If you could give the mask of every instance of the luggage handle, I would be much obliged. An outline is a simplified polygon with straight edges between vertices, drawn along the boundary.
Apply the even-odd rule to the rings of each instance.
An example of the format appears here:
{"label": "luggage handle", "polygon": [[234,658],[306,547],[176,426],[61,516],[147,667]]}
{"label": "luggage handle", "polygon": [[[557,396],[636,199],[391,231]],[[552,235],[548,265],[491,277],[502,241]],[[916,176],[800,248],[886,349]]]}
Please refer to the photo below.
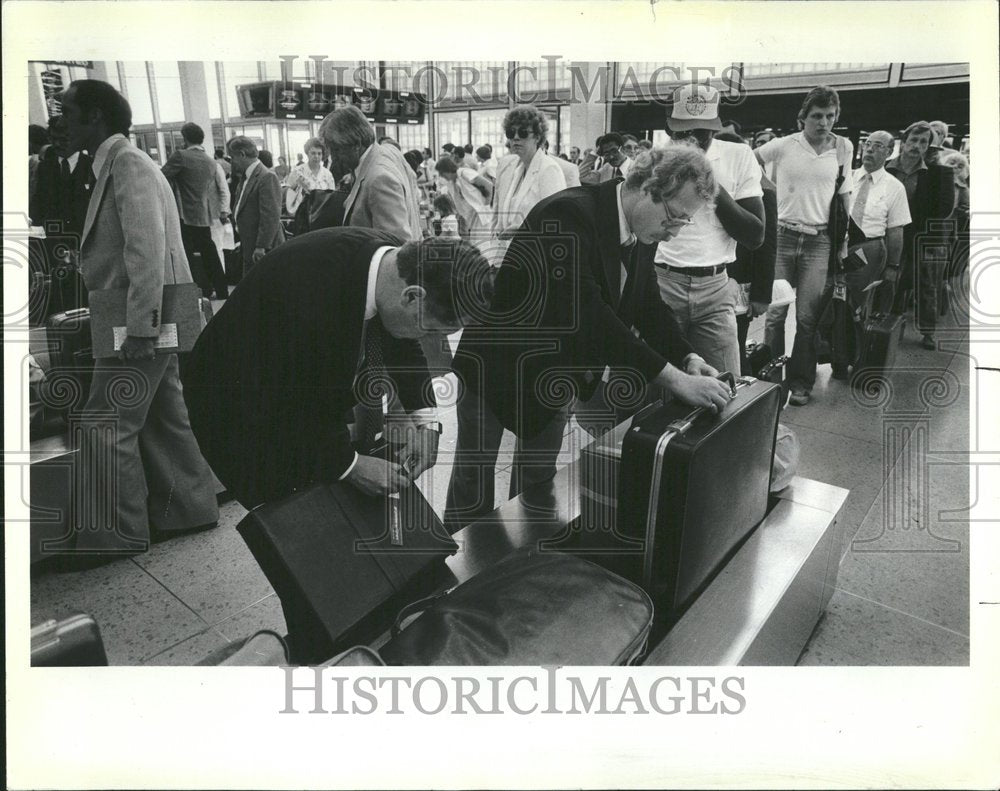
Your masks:
{"label": "luggage handle", "polygon": [[456,586],[439,593],[433,594],[417,600],[403,607],[399,612],[391,628],[391,637],[396,639],[402,630],[402,625],[406,619],[414,615],[422,612],[430,608],[435,602],[449,594]]}
{"label": "luggage handle", "polygon": [[[691,411],[688,415],[683,418],[671,422],[667,428],[677,434],[684,434],[700,416],[708,411],[706,407],[697,407]],[[738,388],[750,384],[742,379],[738,380],[732,372],[722,372],[716,377],[721,381],[726,382],[729,386],[731,395],[735,397]]]}

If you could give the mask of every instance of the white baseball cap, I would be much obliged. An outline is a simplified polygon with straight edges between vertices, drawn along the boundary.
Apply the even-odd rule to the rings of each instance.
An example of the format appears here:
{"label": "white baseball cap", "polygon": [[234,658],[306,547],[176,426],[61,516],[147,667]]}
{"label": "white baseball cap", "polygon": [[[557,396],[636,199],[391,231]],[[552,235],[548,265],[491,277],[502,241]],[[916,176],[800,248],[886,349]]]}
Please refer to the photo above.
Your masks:
{"label": "white baseball cap", "polygon": [[672,111],[666,122],[669,130],[677,132],[698,129],[721,131],[722,125],[719,115],[720,94],[717,90],[707,85],[697,84],[689,84],[677,88],[674,93]]}

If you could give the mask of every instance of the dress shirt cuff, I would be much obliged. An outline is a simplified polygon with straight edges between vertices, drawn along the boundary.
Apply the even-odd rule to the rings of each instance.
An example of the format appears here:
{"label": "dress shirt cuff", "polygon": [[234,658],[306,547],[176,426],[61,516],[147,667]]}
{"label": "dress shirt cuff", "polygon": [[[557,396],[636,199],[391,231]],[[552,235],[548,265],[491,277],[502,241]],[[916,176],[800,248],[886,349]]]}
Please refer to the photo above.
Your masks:
{"label": "dress shirt cuff", "polygon": [[349,475],[356,465],[358,461],[359,455],[355,451],[353,460],[345,471],[338,480],[342,481]]}

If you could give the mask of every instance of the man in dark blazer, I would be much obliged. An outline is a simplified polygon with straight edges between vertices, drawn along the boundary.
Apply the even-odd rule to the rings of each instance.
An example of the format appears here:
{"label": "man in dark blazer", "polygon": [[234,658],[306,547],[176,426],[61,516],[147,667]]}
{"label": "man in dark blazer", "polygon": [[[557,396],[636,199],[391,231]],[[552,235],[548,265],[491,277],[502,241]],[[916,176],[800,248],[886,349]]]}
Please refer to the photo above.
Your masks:
{"label": "man in dark blazer", "polygon": [[[199,125],[188,122],[181,127],[181,134],[186,147],[174,152],[161,170],[174,189],[181,223],[181,229],[185,252],[195,277],[205,297],[210,297],[214,290],[216,299],[227,299],[228,287],[221,260],[211,235],[212,213],[212,193],[216,188],[216,162],[203,148],[204,132]],[[229,212],[229,206],[221,207],[219,219],[227,220]],[[194,253],[200,253],[202,271],[196,271]]]}
{"label": "man in dark blazer", "polygon": [[29,202],[29,212],[32,224],[46,229],[46,239],[39,241],[45,252],[40,259],[45,268],[49,288],[48,297],[40,306],[43,319],[51,314],[87,306],[87,295],[78,270],[79,243],[95,178],[92,169],[92,159],[86,151],[75,152],[70,149],[66,119],[62,116],[53,116],[49,122],[49,136],[51,143],[41,155],[36,175],[36,185]]}
{"label": "man in dark blazer", "polygon": [[[365,228],[331,228],[307,233],[281,245],[251,270],[201,334],[184,373],[184,391],[194,432],[216,475],[246,508],[283,497],[311,483],[348,480],[370,495],[396,492],[434,463],[440,426],[433,413],[434,394],[419,338],[456,331],[470,306],[488,304],[489,265],[474,247],[458,240],[431,239],[403,244],[387,233]],[[366,455],[372,439],[350,415],[357,404],[376,404],[380,415],[382,399],[371,385],[387,381],[410,421],[403,421],[403,433],[408,440],[396,463]]]}
{"label": "man in dark blazer", "polygon": [[893,313],[904,314],[911,292],[916,289],[915,317],[924,348],[932,350],[936,348],[934,336],[938,311],[938,294],[945,267],[950,254],[951,236],[949,229],[940,227],[954,209],[954,176],[951,168],[935,164],[927,164],[924,159],[933,136],[932,127],[926,121],[912,123],[902,132],[899,156],[885,164],[886,170],[902,182],[906,191],[912,222],[904,228],[901,274],[893,307]]}
{"label": "man in dark blazer", "polygon": [[718,372],[697,356],[681,333],[671,310],[661,301],[652,263],[656,245],[674,235],[714,195],[715,183],[710,164],[699,150],[679,146],[639,153],[627,180],[569,188],[540,202],[533,208],[511,243],[496,278],[494,300],[480,327],[466,328],[454,362],[464,391],[458,403],[458,444],[444,523],[451,531],[493,510],[494,465],[504,428],[518,436],[510,493],[512,497],[528,486],[552,476],[571,402],[566,390],[575,390],[579,400],[591,399],[608,368],[625,378],[605,388],[610,394],[622,385],[640,398],[646,384],[656,384],[686,403],[718,410],[728,401],[729,390],[713,376]]}
{"label": "man in dark blazer", "polygon": [[233,209],[232,216],[236,232],[239,240],[245,273],[269,251],[285,241],[280,221],[281,211],[281,189],[277,176],[259,161],[256,145],[246,136],[236,136],[227,142],[235,184],[232,190]]}

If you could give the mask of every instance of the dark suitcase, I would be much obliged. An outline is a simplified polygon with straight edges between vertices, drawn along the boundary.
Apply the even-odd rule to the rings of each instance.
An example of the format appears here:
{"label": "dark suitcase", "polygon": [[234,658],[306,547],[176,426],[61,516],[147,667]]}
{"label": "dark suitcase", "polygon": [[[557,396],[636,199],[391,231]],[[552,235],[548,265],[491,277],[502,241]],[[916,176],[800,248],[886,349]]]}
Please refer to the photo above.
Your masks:
{"label": "dark suitcase", "polygon": [[781,397],[781,386],[751,378],[735,379],[736,395],[717,418],[679,403],[649,406],[635,416],[619,447],[612,439],[585,447],[581,467],[583,498],[581,524],[558,547],[584,556],[639,584],[651,595],[660,624],[671,625],[766,514],[774,448]]}
{"label": "dark suitcase", "polygon": [[[50,368],[46,373],[46,384],[42,387],[43,402],[67,412],[85,406],[93,374],[94,363],[92,348],[89,308],[81,308],[51,315],[45,324],[49,353]],[[77,392],[72,393],[74,398],[67,400],[66,376],[75,382]]]}
{"label": "dark suitcase", "polygon": [[99,628],[91,615],[78,614],[59,621],[50,620],[32,628],[31,633],[31,667],[61,667],[106,666],[108,662]]}
{"label": "dark suitcase", "polygon": [[397,612],[408,603],[433,591],[447,576],[443,561],[458,548],[418,489],[412,485],[397,497],[382,498],[367,496],[347,482],[318,484],[284,499],[257,507],[244,518],[237,528],[278,595],[285,616],[291,660],[299,665],[320,663],[353,646],[372,642],[390,627]]}
{"label": "dark suitcase", "polygon": [[788,360],[787,354],[775,358],[769,345],[749,340],[746,345],[746,356],[752,377],[780,385],[784,382],[785,374],[785,366]]}
{"label": "dark suitcase", "polygon": [[905,328],[905,317],[894,314],[874,313],[864,322],[861,343],[861,347],[855,367],[854,382],[859,378],[869,378],[877,372],[888,371],[895,367],[896,356]]}

